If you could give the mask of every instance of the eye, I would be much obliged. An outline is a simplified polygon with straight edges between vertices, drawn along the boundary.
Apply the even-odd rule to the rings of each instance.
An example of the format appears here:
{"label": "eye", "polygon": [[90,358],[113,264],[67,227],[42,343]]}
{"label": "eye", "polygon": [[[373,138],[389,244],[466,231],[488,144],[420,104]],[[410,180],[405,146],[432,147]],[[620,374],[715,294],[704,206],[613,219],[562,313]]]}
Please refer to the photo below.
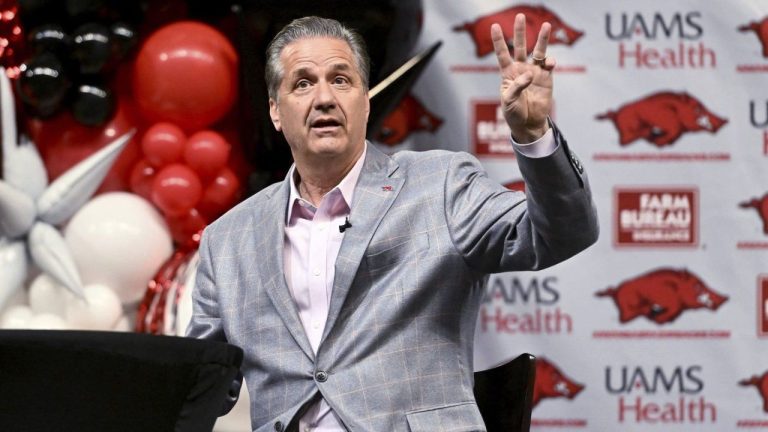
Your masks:
{"label": "eye", "polygon": [[343,86],[344,85],[349,85],[350,83],[349,79],[347,77],[343,76],[336,76],[333,81],[334,84]]}
{"label": "eye", "polygon": [[308,80],[304,79],[300,79],[302,80],[297,81],[295,85],[295,88],[298,89],[304,89],[309,88],[311,84]]}

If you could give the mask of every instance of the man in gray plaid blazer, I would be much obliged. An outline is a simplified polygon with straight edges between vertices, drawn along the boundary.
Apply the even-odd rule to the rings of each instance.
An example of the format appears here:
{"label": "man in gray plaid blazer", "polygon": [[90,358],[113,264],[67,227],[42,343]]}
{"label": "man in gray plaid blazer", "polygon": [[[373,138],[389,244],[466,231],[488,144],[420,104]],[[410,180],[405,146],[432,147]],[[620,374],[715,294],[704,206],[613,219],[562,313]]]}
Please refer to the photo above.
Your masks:
{"label": "man in gray plaid blazer", "polygon": [[540,269],[567,259],[596,241],[599,227],[584,170],[548,117],[551,108],[553,59],[545,57],[550,24],[543,24],[530,62],[525,51],[525,17],[517,16],[511,55],[499,26],[491,27],[502,79],[501,101],[517,152],[517,159],[527,187],[526,193],[509,191],[489,179],[472,155],[442,151],[402,152],[388,157],[364,140],[368,111],[368,59],[359,36],[332,20],[310,17],[292,22],[277,35],[268,49],[267,79],[272,122],[290,144],[295,163],[284,182],[270,186],[240,204],[204,230],[189,336],[229,341],[246,351],[242,371],[250,393],[252,430],[260,432],[290,430],[345,431],[479,431],[486,430],[473,398],[473,336],[479,305],[488,273]]}

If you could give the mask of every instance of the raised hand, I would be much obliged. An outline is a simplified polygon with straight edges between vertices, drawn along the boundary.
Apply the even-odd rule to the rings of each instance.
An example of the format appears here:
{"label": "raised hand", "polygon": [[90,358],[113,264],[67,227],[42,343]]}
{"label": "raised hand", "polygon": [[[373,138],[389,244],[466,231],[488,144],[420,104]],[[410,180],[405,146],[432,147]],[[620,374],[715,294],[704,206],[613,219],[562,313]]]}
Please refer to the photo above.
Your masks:
{"label": "raised hand", "polygon": [[501,95],[501,103],[505,119],[510,127],[515,141],[522,143],[532,142],[541,137],[549,128],[547,118],[551,111],[553,83],[552,72],[555,66],[555,59],[546,57],[546,52],[551,29],[550,23],[544,23],[539,32],[536,44],[529,62],[526,50],[526,20],[524,14],[519,14],[515,17],[513,43],[514,58],[510,53],[507,43],[500,26],[496,24],[491,25],[491,36],[502,79],[500,91]]}

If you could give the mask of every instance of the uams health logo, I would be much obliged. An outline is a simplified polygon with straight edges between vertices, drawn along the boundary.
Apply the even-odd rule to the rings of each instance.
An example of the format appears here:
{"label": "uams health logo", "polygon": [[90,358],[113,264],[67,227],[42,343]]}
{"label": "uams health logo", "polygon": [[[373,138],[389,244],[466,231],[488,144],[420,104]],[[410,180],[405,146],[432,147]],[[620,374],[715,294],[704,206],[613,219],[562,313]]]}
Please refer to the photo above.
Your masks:
{"label": "uams health logo", "polygon": [[393,146],[401,143],[412,133],[419,131],[425,131],[433,133],[442,125],[443,120],[427,110],[421,102],[412,95],[409,94],[403,98],[395,109],[383,120],[381,128],[376,137],[376,140],[387,145]]}
{"label": "uams health logo", "polygon": [[630,366],[613,367],[609,366],[605,368],[605,386],[607,393],[617,396],[617,415],[619,423],[653,424],[692,424],[715,423],[717,419],[717,406],[702,395],[705,385],[702,375],[702,366],[697,365],[679,366],[671,367],[656,366],[652,367]]}
{"label": "uams health logo", "polygon": [[716,52],[701,41],[704,31],[701,12],[697,11],[666,13],[657,12],[652,14],[635,13],[605,14],[605,31],[608,38],[618,42],[618,64],[620,68],[630,68],[654,70],[667,69],[692,69],[715,68],[717,64]]}
{"label": "uams health logo", "polygon": [[697,188],[671,188],[615,188],[614,193],[615,212],[614,219],[614,246],[695,246],[697,242],[698,220]]}
{"label": "uams health logo", "polygon": [[527,279],[520,277],[511,277],[507,274],[493,275],[486,288],[486,294],[481,305],[479,319],[480,331],[484,333],[491,332],[506,334],[571,334],[573,330],[573,320],[571,315],[561,310],[559,306],[560,294],[557,288],[558,280],[554,277],[534,277]]}
{"label": "uams health logo", "polygon": [[684,312],[688,310],[705,308],[716,311],[729,298],[716,292],[710,288],[697,276],[686,270],[680,270],[665,268],[660,268],[621,283],[616,287],[611,287],[596,293],[596,297],[607,297],[612,299],[619,311],[619,321],[624,324],[641,317],[661,325],[673,322]]}
{"label": "uams health logo", "polygon": [[658,147],[672,146],[684,133],[703,131],[716,133],[728,120],[712,113],[696,98],[685,92],[678,93],[666,91],[649,95],[638,100],[626,103],[618,108],[596,116],[600,120],[608,120],[612,121],[619,134],[619,141],[622,146],[626,146],[640,139],[644,140]]}
{"label": "uams health logo", "polygon": [[548,44],[553,45],[561,44],[572,45],[584,34],[567,24],[548,8],[540,6],[519,5],[487,15],[482,16],[471,22],[464,23],[453,28],[454,31],[459,32],[465,31],[469,33],[475,45],[477,57],[484,57],[494,51],[490,33],[491,24],[496,23],[500,24],[505,35],[511,40],[513,33],[515,16],[520,12],[526,15],[526,49],[530,53],[535,45],[539,29],[544,22],[548,22],[553,26]]}

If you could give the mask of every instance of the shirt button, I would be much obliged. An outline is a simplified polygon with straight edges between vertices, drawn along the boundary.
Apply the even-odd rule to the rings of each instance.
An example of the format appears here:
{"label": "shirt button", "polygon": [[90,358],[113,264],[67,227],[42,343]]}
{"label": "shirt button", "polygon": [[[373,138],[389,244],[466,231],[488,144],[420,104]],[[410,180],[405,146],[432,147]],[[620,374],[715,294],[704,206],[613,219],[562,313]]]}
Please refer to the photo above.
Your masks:
{"label": "shirt button", "polygon": [[320,269],[318,268],[317,267],[314,271],[314,275],[317,276],[321,275],[320,274]]}
{"label": "shirt button", "polygon": [[320,225],[318,228],[319,231],[322,232],[325,230],[325,226],[324,225]]}
{"label": "shirt button", "polygon": [[317,371],[315,374],[315,379],[319,382],[326,382],[328,378],[328,376],[326,372],[324,371]]}

